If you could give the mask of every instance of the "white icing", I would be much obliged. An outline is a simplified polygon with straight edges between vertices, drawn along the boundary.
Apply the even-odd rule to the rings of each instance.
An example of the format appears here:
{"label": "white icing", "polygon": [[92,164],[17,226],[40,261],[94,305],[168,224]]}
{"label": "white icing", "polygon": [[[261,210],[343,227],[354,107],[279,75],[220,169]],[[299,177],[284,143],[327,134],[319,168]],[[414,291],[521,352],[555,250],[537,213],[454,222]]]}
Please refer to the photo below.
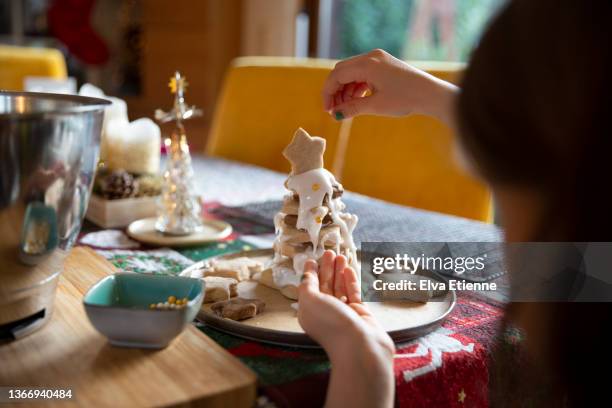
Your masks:
{"label": "white icing", "polygon": [[300,282],[302,274],[299,274],[291,268],[289,268],[282,266],[276,266],[272,268],[272,274],[274,283],[278,288],[282,288],[289,285],[298,286]]}
{"label": "white icing", "polygon": [[[323,255],[325,242],[335,246],[336,253],[345,255],[354,269],[360,275],[359,265],[357,261],[356,250],[352,235],[358,219],[355,215],[341,212],[346,208],[344,204],[339,198],[332,199],[334,185],[339,185],[332,174],[325,169],[319,168],[303,173],[289,176],[285,184],[287,188],[299,196],[299,205],[297,217],[296,228],[306,230],[313,248],[302,253],[296,254],[291,261],[287,256],[280,255],[280,246],[290,238],[283,233],[283,220],[286,214],[279,212],[274,218],[275,229],[277,235],[274,243],[275,253],[272,265],[272,274],[275,285],[280,288],[290,285],[298,286],[304,271],[304,265],[309,258],[316,261]],[[320,236],[323,218],[329,214],[337,228],[331,229]],[[292,268],[286,267],[289,260]],[[324,203],[326,195],[328,199],[325,206]],[[289,195],[288,200],[293,199]]]}
{"label": "white icing", "polygon": [[284,219],[285,214],[281,212],[278,212],[274,217],[274,221],[275,233],[278,237],[280,230],[281,232],[283,217]]}
{"label": "white icing", "polygon": [[332,198],[334,176],[323,168],[311,170],[297,175],[290,176],[286,183],[287,188],[298,194],[299,198],[299,205],[296,228],[307,230],[313,247],[313,251],[317,249],[319,234],[322,224],[322,212],[321,208],[326,195]]}
{"label": "white icing", "polygon": [[346,252],[345,256],[347,256],[349,263],[355,270],[357,273],[359,281],[360,279],[360,268],[358,262],[357,263],[356,249],[352,235],[355,227],[358,221],[358,217],[353,214],[343,213],[340,211],[346,207],[339,198],[330,201],[329,205],[331,209],[330,214],[334,223],[340,227],[340,233]]}
{"label": "white icing", "polygon": [[298,274],[302,275],[304,271],[304,267],[306,262],[310,259],[312,258],[310,254],[306,253],[299,253],[301,254],[296,254],[293,258],[293,268]]}
{"label": "white icing", "polygon": [[323,244],[334,244],[338,247],[337,251],[339,251],[339,247],[342,242],[341,234],[340,233],[340,229],[333,229],[326,232],[321,235],[320,243]]}

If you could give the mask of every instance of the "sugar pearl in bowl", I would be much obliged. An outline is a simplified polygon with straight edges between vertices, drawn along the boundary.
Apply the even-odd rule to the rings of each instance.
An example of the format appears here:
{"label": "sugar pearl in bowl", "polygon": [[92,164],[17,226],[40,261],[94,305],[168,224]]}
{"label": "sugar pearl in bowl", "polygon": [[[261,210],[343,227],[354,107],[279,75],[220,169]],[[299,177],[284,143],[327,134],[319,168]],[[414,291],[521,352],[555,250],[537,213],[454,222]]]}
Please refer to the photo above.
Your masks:
{"label": "sugar pearl in bowl", "polygon": [[104,278],[94,285],[86,294],[83,301],[87,315],[93,326],[102,334],[107,337],[112,345],[127,347],[152,348],[164,348],[191,323],[200,309],[203,299],[203,281],[199,279],[172,276],[131,273],[117,273]]}

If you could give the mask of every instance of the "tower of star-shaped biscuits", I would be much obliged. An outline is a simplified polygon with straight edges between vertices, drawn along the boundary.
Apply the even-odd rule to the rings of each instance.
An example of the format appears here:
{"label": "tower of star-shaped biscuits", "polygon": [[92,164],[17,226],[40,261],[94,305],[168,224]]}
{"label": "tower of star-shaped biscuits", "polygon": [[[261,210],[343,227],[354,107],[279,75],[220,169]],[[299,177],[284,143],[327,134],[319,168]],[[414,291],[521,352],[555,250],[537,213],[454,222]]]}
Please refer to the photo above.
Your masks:
{"label": "tower of star-shaped biscuits", "polygon": [[282,153],[291,164],[291,172],[284,185],[290,192],[284,197],[282,209],[274,218],[277,236],[274,245],[275,255],[272,268],[272,283],[269,278],[265,284],[279,288],[287,297],[297,298],[296,289],[302,276],[304,263],[309,259],[318,260],[326,249],[330,249],[339,254],[345,255],[350,265],[358,269],[355,246],[352,235],[357,222],[357,216],[344,212],[345,207],[340,198],[343,193],[343,187],[330,172],[323,168],[323,154],[325,150],[325,139],[318,137],[312,137],[304,130],[300,128],[295,133],[291,142]]}

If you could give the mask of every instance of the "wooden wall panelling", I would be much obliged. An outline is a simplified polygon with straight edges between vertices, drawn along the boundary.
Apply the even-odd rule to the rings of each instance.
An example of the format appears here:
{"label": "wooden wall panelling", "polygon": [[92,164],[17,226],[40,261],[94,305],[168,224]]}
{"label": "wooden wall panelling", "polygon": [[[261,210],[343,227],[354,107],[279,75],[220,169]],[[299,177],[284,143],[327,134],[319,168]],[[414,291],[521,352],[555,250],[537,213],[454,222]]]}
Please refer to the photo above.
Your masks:
{"label": "wooden wall panelling", "polygon": [[[170,77],[177,69],[185,75],[189,84],[187,91],[187,101],[203,109],[203,117],[190,120],[187,124],[187,130],[192,151],[202,150],[205,144],[215,101],[221,85],[224,73],[230,61],[239,54],[242,0],[147,0],[142,2],[143,23],[142,94],[138,97],[128,99],[131,117],[152,116],[155,108],[168,109],[173,101],[167,86]],[[170,131],[168,126],[162,131]]]}

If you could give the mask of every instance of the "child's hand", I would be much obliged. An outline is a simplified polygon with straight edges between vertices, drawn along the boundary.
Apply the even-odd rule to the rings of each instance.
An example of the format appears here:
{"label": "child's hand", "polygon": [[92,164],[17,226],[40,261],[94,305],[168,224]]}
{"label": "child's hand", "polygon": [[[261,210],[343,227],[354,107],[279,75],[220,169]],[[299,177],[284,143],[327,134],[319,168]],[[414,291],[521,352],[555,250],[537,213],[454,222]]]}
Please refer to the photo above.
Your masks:
{"label": "child's hand", "polygon": [[338,120],[364,114],[399,116],[414,113],[420,113],[435,116],[448,123],[450,117],[448,98],[453,96],[457,88],[453,85],[438,79],[405,63],[382,50],[377,49],[365,54],[360,55],[338,62],[326,81],[322,92],[325,110],[331,113]]}
{"label": "child's hand", "polygon": [[394,347],[391,340],[361,301],[360,287],[355,271],[347,265],[345,256],[335,256],[334,252],[328,250],[322,255],[320,269],[314,261],[307,262],[305,266],[305,276],[299,288],[299,299],[298,318],[301,325],[307,333],[327,350],[343,347],[341,343],[359,336],[375,337],[386,348],[393,354]]}
{"label": "child's hand", "polygon": [[326,405],[332,407],[339,406],[363,407],[374,406],[391,406],[393,402],[394,381],[393,376],[393,357],[395,350],[394,343],[361,301],[359,285],[355,271],[348,266],[345,256],[335,256],[334,252],[328,250],[322,255],[320,268],[315,261],[308,261],[305,266],[304,278],[299,288],[299,297],[298,320],[304,330],[326,350],[332,364],[332,372]]}

